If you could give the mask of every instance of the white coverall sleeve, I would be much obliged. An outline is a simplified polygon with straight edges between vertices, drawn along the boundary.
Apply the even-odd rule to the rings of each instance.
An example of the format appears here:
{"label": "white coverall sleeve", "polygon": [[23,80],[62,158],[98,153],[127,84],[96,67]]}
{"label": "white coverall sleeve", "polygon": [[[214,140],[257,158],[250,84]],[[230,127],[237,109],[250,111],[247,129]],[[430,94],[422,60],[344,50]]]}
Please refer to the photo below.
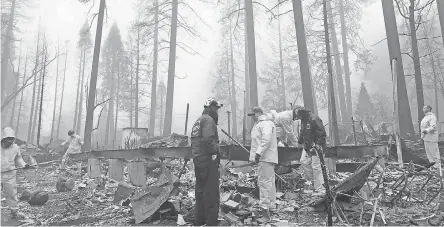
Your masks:
{"label": "white coverall sleeve", "polygon": [[17,150],[17,154],[15,158],[15,163],[16,167],[21,168],[23,168],[26,164],[27,163],[23,160],[20,149],[18,146]]}
{"label": "white coverall sleeve", "polygon": [[79,136],[78,139],[78,143],[83,146],[84,142],[82,138]]}
{"label": "white coverall sleeve", "polygon": [[426,131],[429,133],[432,132],[436,130],[436,122],[437,120],[435,116],[431,116],[429,123],[430,125],[427,129],[426,127]]}
{"label": "white coverall sleeve", "polygon": [[286,134],[288,139],[293,142],[296,143],[298,141],[292,129],[292,121],[288,119],[289,120],[285,119],[286,120],[281,120],[281,124]]}
{"label": "white coverall sleeve", "polygon": [[273,124],[270,120],[269,122],[263,122],[259,127],[260,140],[260,144],[256,151],[256,154],[262,155],[262,154],[268,146],[270,144],[272,137],[273,134],[272,131],[274,127],[274,122]]}
{"label": "white coverall sleeve", "polygon": [[64,141],[61,145],[62,146],[66,146],[67,143],[69,143],[69,140]]}

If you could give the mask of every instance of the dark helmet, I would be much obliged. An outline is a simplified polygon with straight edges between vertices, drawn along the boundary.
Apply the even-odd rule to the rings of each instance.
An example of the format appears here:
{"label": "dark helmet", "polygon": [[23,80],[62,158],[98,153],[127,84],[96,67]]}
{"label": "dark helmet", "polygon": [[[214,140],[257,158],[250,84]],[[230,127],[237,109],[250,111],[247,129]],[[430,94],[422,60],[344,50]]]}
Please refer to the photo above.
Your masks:
{"label": "dark helmet", "polygon": [[48,193],[44,191],[39,191],[35,193],[34,194],[32,197],[28,202],[30,205],[35,206],[41,206],[45,204],[48,201],[49,197]]}
{"label": "dark helmet", "polygon": [[75,133],[74,130],[70,130],[68,133],[69,136],[75,135],[73,134]]}
{"label": "dark helmet", "polygon": [[33,192],[31,190],[27,189],[23,191],[21,195],[18,199],[21,201],[29,201],[33,195]]}

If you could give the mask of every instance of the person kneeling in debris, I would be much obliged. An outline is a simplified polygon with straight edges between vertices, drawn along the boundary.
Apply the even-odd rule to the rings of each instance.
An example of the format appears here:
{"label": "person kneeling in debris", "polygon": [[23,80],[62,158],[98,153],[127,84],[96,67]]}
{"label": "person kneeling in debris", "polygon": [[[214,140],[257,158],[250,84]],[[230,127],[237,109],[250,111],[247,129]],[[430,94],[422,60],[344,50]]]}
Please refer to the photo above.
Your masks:
{"label": "person kneeling in debris", "polygon": [[17,196],[16,175],[16,168],[21,168],[28,169],[32,167],[24,161],[20,152],[20,148],[15,142],[15,134],[13,129],[7,126],[3,131],[1,142],[1,181],[2,191],[4,191],[6,199],[6,203],[10,210],[13,218],[26,218],[21,212],[18,212],[18,200]]}
{"label": "person kneeling in debris", "polygon": [[320,160],[317,155],[316,150],[323,149],[323,151],[326,151],[326,132],[322,120],[316,115],[304,107],[300,106],[296,106],[294,109],[297,118],[301,120],[301,126],[299,136],[298,143],[303,146],[303,150],[302,155],[300,161],[305,173],[306,180],[311,181],[314,187],[314,191],[321,193],[321,194],[325,192],[325,188],[323,185],[324,181],[321,168]]}
{"label": "person kneeling in debris", "polygon": [[258,163],[258,182],[260,198],[260,203],[263,208],[267,210],[274,210],[276,205],[276,196],[275,173],[274,168],[278,161],[277,141],[275,124],[264,114],[262,109],[258,107],[254,107],[252,113],[247,114],[252,117],[255,122],[251,134],[251,147],[249,160]]}
{"label": "person kneeling in debris", "polygon": [[439,175],[442,176],[441,161],[440,154],[438,146],[438,137],[439,133],[436,127],[437,121],[436,115],[432,113],[432,107],[428,105],[423,107],[423,111],[425,115],[421,122],[421,129],[422,133],[421,138],[424,142],[425,149],[428,159],[431,163],[435,162],[435,165],[439,172]]}
{"label": "person kneeling in debris", "polygon": [[[69,144],[69,146],[66,152],[62,158],[62,160],[60,168],[62,169],[66,169],[66,166],[69,160],[69,154],[79,152],[81,151],[81,147],[83,146],[84,142],[80,136],[75,133],[75,131],[71,130],[68,132],[69,138],[69,139],[62,143],[61,146],[66,146],[66,144]],[[81,162],[78,162],[77,165],[78,171],[81,172]]]}
{"label": "person kneeling in debris", "polygon": [[214,226],[218,226],[219,205],[220,201],[219,182],[220,174],[219,170],[220,160],[220,152],[218,132],[217,128],[218,118],[218,110],[224,105],[212,98],[209,98],[204,105],[204,110],[201,117],[194,123],[191,134],[191,140],[194,168],[195,166],[195,176],[196,180],[195,193],[196,202],[195,207],[195,216],[194,225],[201,226],[201,225]]}

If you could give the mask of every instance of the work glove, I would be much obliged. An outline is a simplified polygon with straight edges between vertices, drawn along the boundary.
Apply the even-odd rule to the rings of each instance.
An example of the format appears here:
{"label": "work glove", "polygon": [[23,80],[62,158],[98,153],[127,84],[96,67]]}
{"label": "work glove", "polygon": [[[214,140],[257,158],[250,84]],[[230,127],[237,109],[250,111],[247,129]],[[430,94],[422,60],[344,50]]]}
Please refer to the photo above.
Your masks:
{"label": "work glove", "polygon": [[33,167],[31,165],[27,164],[26,163],[23,169],[32,169]]}
{"label": "work glove", "polygon": [[313,144],[313,149],[314,147],[317,151],[321,151],[322,149],[322,147],[321,146],[317,144]]}
{"label": "work glove", "polygon": [[212,155],[212,159],[214,162],[217,157],[217,155]]}
{"label": "work glove", "polygon": [[423,134],[427,134],[428,133],[425,129],[423,132],[422,130]]}
{"label": "work glove", "polygon": [[259,163],[259,161],[261,157],[261,155],[257,154],[255,156],[255,162],[258,163]]}

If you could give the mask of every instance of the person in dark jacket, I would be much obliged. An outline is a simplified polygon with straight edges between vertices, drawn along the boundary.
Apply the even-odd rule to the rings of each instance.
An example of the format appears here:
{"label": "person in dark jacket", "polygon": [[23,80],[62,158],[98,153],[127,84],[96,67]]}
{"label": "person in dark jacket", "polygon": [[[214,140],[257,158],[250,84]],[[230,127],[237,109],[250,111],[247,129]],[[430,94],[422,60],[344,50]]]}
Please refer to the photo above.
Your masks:
{"label": "person in dark jacket", "polygon": [[196,200],[195,209],[195,216],[194,225],[200,226],[205,224],[208,226],[217,226],[218,224],[219,205],[220,201],[219,184],[219,179],[220,175],[219,171],[220,157],[219,141],[217,128],[218,118],[218,111],[223,105],[213,98],[209,98],[204,105],[204,110],[201,117],[194,123],[191,134],[191,139],[193,159],[196,180],[195,193]]}
{"label": "person in dark jacket", "polygon": [[298,142],[304,149],[300,161],[304,170],[306,176],[306,180],[311,181],[314,187],[313,190],[322,194],[326,191],[323,185],[323,177],[319,158],[315,150],[320,150],[327,151],[326,142],[326,132],[322,120],[316,115],[304,107],[300,106],[297,106],[293,109],[294,117],[301,120],[301,127],[299,135]]}

